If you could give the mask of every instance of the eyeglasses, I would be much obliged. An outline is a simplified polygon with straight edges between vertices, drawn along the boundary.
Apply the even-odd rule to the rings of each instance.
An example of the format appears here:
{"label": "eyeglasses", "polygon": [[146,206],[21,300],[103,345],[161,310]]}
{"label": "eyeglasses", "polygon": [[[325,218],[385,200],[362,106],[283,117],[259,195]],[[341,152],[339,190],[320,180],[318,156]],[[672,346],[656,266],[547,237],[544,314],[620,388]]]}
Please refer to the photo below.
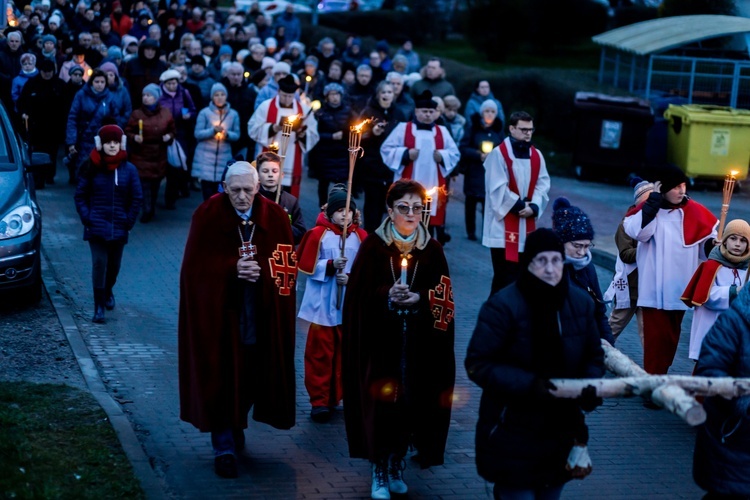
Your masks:
{"label": "eyeglasses", "polygon": [[583,244],[574,242],[570,242],[574,249],[579,251],[582,250],[586,251],[587,250],[595,247],[594,243],[587,244]]}
{"label": "eyeglasses", "polygon": [[550,259],[547,257],[536,257],[531,260],[531,264],[537,268],[546,268],[550,263],[554,267],[558,267],[562,266],[564,261],[562,257],[556,256]]}
{"label": "eyeglasses", "polygon": [[402,205],[400,204],[395,207],[398,212],[403,215],[407,215],[411,212],[415,215],[421,215],[424,208],[422,205],[415,205],[410,207],[409,205]]}
{"label": "eyeglasses", "polygon": [[524,128],[516,127],[517,130],[524,134],[531,134],[535,132],[535,128]]}

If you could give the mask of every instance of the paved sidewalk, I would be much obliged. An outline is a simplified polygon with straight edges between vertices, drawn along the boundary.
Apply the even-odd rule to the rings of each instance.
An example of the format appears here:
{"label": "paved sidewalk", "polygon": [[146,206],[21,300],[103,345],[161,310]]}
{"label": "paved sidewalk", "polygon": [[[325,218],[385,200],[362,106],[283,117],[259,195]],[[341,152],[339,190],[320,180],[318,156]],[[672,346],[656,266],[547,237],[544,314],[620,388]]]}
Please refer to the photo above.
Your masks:
{"label": "paved sidewalk", "polygon": [[[90,323],[93,299],[90,284],[90,256],[74,206],[71,187],[58,184],[38,193],[44,216],[44,253],[109,392],[127,414],[168,496],[176,498],[320,498],[369,498],[370,474],[367,462],[348,458],[341,412],[325,425],[311,423],[303,378],[302,362],[308,324],[299,320],[297,331],[297,425],[291,431],[279,431],[250,421],[246,451],[240,461],[240,477],[235,480],[221,480],[214,475],[209,437],[179,420],[177,376],[177,341],[178,275],[190,217],[199,200],[199,193],[179,202],[177,211],[157,210],[157,216],[149,225],[137,224],[126,247],[120,278],[116,287],[117,309],[108,313],[105,326]],[[644,410],[639,399],[611,400],[588,417],[594,473],[588,478],[567,485],[564,498],[699,498],[700,492],[691,479],[694,430],[668,412]],[[488,250],[464,237],[462,204],[454,200],[449,207],[449,229],[454,238],[445,248],[455,286],[456,318],[457,399],[451,423],[445,465],[422,471],[407,463],[406,479],[410,487],[409,498],[491,498],[491,487],[477,476],[474,461],[474,433],[480,392],[466,377],[462,363],[479,307],[487,296],[492,273]],[[631,188],[580,183],[569,179],[553,179],[553,198],[563,192],[590,213],[595,224],[599,248],[606,248],[624,207],[632,197]],[[306,221],[311,224],[316,215],[316,186],[310,179],[303,180],[302,206]],[[673,373],[689,374],[693,364],[686,358],[690,317],[688,313]],[[640,363],[642,352],[634,329],[629,326],[617,346]],[[604,289],[612,276],[610,272],[599,267],[600,280]]]}

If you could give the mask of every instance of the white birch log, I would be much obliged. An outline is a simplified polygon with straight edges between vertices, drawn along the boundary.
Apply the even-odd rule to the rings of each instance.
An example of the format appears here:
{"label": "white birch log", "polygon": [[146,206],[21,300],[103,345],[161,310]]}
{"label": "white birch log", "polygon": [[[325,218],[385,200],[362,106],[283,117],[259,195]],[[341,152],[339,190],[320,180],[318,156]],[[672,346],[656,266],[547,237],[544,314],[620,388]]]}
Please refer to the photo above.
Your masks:
{"label": "white birch log", "polygon": [[551,381],[558,389],[549,391],[556,397],[565,398],[579,398],[582,390],[589,386],[596,387],[598,397],[608,398],[615,397],[627,397],[651,392],[663,385],[670,384],[680,387],[692,395],[713,396],[720,396],[726,399],[731,399],[750,394],[750,378],[712,377],[697,377],[685,375],[646,375],[638,377],[628,377],[608,379],[552,379]]}

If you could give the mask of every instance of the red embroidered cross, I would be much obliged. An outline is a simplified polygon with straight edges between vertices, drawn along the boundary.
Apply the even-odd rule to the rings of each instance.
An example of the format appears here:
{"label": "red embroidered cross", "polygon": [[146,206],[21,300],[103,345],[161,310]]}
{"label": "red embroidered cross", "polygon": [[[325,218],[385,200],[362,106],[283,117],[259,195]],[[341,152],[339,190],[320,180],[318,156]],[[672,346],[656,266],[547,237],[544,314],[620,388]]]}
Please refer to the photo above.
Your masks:
{"label": "red embroidered cross", "polygon": [[275,284],[279,290],[279,294],[283,296],[291,295],[291,291],[295,284],[297,268],[297,258],[292,245],[286,244],[278,244],[277,249],[272,252],[272,257],[269,258],[271,277],[275,279]]}
{"label": "red embroidered cross", "polygon": [[506,241],[514,242],[515,243],[516,242],[518,237],[518,233],[509,231],[507,231]]}
{"label": "red embroidered cross", "polygon": [[443,331],[447,331],[449,324],[454,319],[454,304],[452,286],[450,278],[443,275],[440,279],[440,283],[433,289],[429,290],[429,300],[431,309],[433,316],[436,320],[434,323],[434,327]]}

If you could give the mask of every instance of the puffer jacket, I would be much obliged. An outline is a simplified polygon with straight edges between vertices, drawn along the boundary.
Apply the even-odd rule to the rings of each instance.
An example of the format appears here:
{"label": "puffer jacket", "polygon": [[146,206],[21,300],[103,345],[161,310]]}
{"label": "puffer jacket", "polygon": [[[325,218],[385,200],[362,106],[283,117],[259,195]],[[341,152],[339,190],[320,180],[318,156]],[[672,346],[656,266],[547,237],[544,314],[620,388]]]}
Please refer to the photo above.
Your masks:
{"label": "puffer jacket", "polygon": [[[194,135],[198,142],[193,159],[192,176],[202,180],[216,182],[220,181],[227,163],[232,157],[231,142],[237,141],[240,136],[239,114],[227,103],[221,111],[212,103],[198,114]],[[221,125],[225,130],[225,137],[218,140],[214,131],[215,125]]]}
{"label": "puffer jacket", "polygon": [[[350,108],[346,104],[342,104],[335,108],[326,103],[315,114],[318,124],[318,131],[320,139],[317,145],[310,151],[309,174],[311,178],[339,182],[347,180],[349,165],[348,144],[349,128],[351,116]],[[344,132],[342,138],[338,140],[332,139],[332,135],[340,131]]]}
{"label": "puffer jacket", "polygon": [[[164,178],[167,172],[167,148],[176,135],[175,123],[170,112],[158,104],[153,111],[143,107],[132,112],[124,131],[128,137],[129,159],[137,167],[140,178],[154,180]],[[143,122],[143,142],[139,144],[135,140],[135,136],[139,134],[139,121]],[[168,142],[164,142],[163,137],[167,133],[173,138]]]}
{"label": "puffer jacket", "polygon": [[127,243],[129,232],[134,225],[142,203],[142,190],[136,167],[128,161],[123,161],[113,172],[96,166],[88,158],[82,167],[74,197],[77,211],[84,226],[84,241],[94,238],[109,241],[121,241]]}
{"label": "puffer jacket", "polygon": [[130,95],[128,89],[124,84],[123,80],[118,76],[116,78],[116,82],[113,86],[109,86],[109,90],[112,95],[112,99],[114,104],[117,108],[122,110],[122,114],[119,115],[117,125],[124,129],[128,119],[132,112],[132,107]]}
{"label": "puffer jacket", "polygon": [[[729,401],[717,396],[706,399],[704,405],[707,415],[706,423],[699,427],[694,454],[693,476],[698,486],[710,492],[740,498],[750,498],[750,407],[750,395]],[[750,378],[750,288],[745,285],[729,309],[721,314],[704,339],[695,372],[696,376]]]}
{"label": "puffer jacket", "polygon": [[88,153],[95,148],[94,138],[106,117],[112,117],[118,123],[123,122],[123,115],[127,119],[125,112],[121,105],[114,101],[112,95],[107,88],[97,95],[90,84],[86,84],[76,93],[68,115],[66,130],[66,146],[75,145],[78,152],[76,166],[80,167],[88,158]]}
{"label": "puffer jacket", "polygon": [[11,96],[14,104],[16,104],[21,95],[22,90],[26,83],[32,78],[36,77],[40,72],[35,68],[31,73],[27,73],[21,72],[13,79],[12,83]]}
{"label": "puffer jacket", "polygon": [[[574,440],[587,443],[588,434],[583,415],[575,400],[541,399],[535,395],[534,387],[537,376],[530,306],[516,282],[494,294],[482,307],[467,352],[465,365],[469,378],[483,389],[476,433],[476,462],[479,475],[491,482],[495,482],[509,488],[526,488],[545,485],[553,486],[562,484],[570,478],[563,467]],[[562,346],[561,366],[552,378],[599,378],[603,376],[603,353],[595,324],[593,303],[584,292],[574,287],[569,287],[567,297],[558,315]]]}

